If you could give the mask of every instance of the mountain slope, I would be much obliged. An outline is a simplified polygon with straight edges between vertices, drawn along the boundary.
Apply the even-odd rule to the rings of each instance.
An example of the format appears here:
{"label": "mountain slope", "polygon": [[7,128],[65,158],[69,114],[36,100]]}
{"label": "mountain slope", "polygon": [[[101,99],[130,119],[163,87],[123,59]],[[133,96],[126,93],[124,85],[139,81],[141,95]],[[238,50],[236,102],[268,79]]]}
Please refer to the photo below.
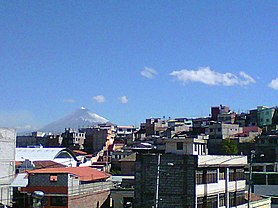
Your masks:
{"label": "mountain slope", "polygon": [[87,109],[83,107],[79,109],[78,109],[72,113],[62,118],[47,125],[43,127],[40,131],[56,133],[60,133],[64,131],[66,127],[67,128],[71,128],[76,129],[82,127],[86,127],[95,125],[109,122],[110,121],[100,116],[95,113],[91,112]]}

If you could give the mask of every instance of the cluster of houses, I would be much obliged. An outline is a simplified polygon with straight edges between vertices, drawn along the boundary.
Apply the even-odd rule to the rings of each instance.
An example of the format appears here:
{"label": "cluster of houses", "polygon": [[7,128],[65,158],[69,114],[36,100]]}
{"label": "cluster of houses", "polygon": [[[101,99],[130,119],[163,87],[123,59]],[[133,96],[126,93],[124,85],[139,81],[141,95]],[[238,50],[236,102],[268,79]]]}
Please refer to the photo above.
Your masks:
{"label": "cluster of houses", "polygon": [[269,207],[278,202],[278,108],[261,106],[246,113],[235,113],[226,106],[211,107],[211,113],[208,117],[190,118],[149,118],[138,128],[134,126],[118,126],[110,123],[76,129],[66,129],[60,134],[53,134],[41,132],[35,132],[27,136],[17,136],[14,129],[0,128],[0,206],[24,208],[35,207],[56,208],[68,207],[72,208],[77,207],[121,208],[134,207],[165,207],[169,208],[190,207]]}

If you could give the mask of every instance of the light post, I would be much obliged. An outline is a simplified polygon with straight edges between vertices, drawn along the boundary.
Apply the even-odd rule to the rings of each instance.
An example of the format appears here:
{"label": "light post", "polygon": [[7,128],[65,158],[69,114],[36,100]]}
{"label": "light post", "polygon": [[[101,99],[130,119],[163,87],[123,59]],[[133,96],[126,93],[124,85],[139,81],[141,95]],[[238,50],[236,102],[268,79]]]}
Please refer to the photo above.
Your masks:
{"label": "light post", "polygon": [[[251,150],[250,159],[249,174],[248,192],[248,208],[250,208],[251,196],[251,189],[253,181],[252,178],[252,171],[253,159],[255,158],[256,154],[255,150]],[[264,157],[264,154],[261,154],[258,156],[263,157]]]}
{"label": "light post", "polygon": [[251,150],[250,159],[249,172],[249,176],[248,191],[248,208],[250,208],[251,194],[252,178],[252,169],[253,159],[255,156],[255,150]]}

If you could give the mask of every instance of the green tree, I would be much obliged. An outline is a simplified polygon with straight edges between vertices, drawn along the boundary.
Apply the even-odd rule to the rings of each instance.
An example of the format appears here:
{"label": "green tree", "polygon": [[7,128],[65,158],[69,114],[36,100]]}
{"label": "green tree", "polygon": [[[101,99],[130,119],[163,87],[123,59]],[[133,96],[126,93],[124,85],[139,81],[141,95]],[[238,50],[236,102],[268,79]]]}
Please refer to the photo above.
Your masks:
{"label": "green tree", "polygon": [[223,149],[225,153],[230,155],[234,155],[238,154],[238,145],[236,141],[229,139],[224,139],[223,144],[222,142]]}

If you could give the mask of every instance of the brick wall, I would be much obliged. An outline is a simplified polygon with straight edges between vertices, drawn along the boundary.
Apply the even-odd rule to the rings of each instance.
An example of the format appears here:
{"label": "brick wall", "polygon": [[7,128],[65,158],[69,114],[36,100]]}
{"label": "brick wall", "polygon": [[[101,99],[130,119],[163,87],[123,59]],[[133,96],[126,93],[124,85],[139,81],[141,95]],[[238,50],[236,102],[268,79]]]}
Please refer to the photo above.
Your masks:
{"label": "brick wall", "polygon": [[[188,155],[163,154],[161,157],[160,167],[159,182],[159,189],[158,187],[159,195],[159,207],[178,208],[193,207],[195,202],[195,170],[197,163],[197,157]],[[151,207],[155,205],[156,194],[157,188],[157,173],[158,155],[150,154],[144,155],[139,155],[137,159],[136,165],[135,184],[135,208]]]}
{"label": "brick wall", "polygon": [[93,192],[75,196],[70,196],[68,199],[68,208],[81,208],[85,207],[96,208],[101,207],[109,197],[110,192],[108,189],[107,191]]}
{"label": "brick wall", "polygon": [[[46,173],[48,174],[35,174],[30,176],[29,179],[29,185],[30,187],[33,186],[68,186],[68,173],[60,174],[52,174]],[[57,181],[50,181],[50,176],[52,175],[56,175],[57,177]]]}

